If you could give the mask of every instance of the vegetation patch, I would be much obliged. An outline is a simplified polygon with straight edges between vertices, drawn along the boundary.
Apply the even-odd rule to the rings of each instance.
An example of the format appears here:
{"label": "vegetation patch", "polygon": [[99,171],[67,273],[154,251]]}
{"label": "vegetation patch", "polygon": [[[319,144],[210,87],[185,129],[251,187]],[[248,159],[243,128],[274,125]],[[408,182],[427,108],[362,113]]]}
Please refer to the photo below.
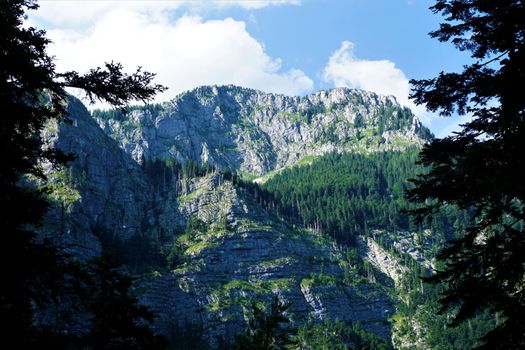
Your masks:
{"label": "vegetation patch", "polygon": [[403,148],[410,147],[411,143],[412,145],[411,141],[401,137],[396,137],[394,140],[394,145]]}
{"label": "vegetation patch", "polygon": [[76,187],[82,186],[82,181],[77,180],[73,174],[73,168],[63,168],[56,171],[48,176],[48,183],[40,188],[45,192],[46,192],[49,199],[61,207],[61,210],[65,213],[70,214],[73,208],[75,203],[81,200],[81,195]]}
{"label": "vegetation patch", "polygon": [[264,231],[269,232],[274,231],[274,229],[271,222],[266,223],[261,221],[257,221],[244,219],[245,220],[240,220],[237,226],[237,231],[241,232],[252,231]]}
{"label": "vegetation patch", "polygon": [[322,274],[323,273],[318,273],[320,274],[315,274],[309,275],[311,276],[307,278],[303,278],[300,283],[301,288],[306,289],[310,289],[315,286],[332,286],[337,284],[337,280],[335,276]]}
{"label": "vegetation patch", "polygon": [[270,280],[264,283],[273,291],[276,291],[289,290],[293,287],[297,285],[297,280],[294,278],[278,278],[280,279]]}
{"label": "vegetation patch", "polygon": [[272,106],[268,104],[258,104],[254,106],[253,109],[254,112],[265,111],[272,109]]}
{"label": "vegetation patch", "polygon": [[142,124],[139,122],[133,122],[130,120],[126,120],[122,122],[121,125],[124,128],[138,128],[142,127]]}
{"label": "vegetation patch", "polygon": [[247,172],[242,171],[238,171],[238,175],[240,176],[241,180],[246,181],[252,181],[256,179],[257,177],[258,176]]}
{"label": "vegetation patch", "polygon": [[179,268],[184,269],[187,262],[188,258],[192,258],[199,254],[205,249],[209,249],[216,246],[216,241],[217,235],[211,226],[205,223],[197,217],[193,216],[187,221],[186,226],[183,232],[175,236],[172,246],[166,256],[169,268]]}
{"label": "vegetation patch", "polygon": [[305,155],[298,161],[293,165],[296,166],[303,166],[312,164],[314,160],[315,160],[320,157],[319,156],[311,155]]}
{"label": "vegetation patch", "polygon": [[189,256],[193,256],[197,255],[205,249],[208,249],[216,245],[211,242],[205,241],[200,241],[202,242],[197,242],[189,245],[186,249],[184,253],[184,254]]}
{"label": "vegetation patch", "polygon": [[261,296],[266,295],[270,295],[272,291],[283,290],[288,290],[298,283],[294,278],[280,278],[271,280],[263,281],[233,280],[224,284],[212,292],[210,297],[211,301],[208,305],[208,309],[213,312],[218,312],[233,306],[236,305],[243,307],[245,309],[250,307],[255,302],[264,306],[264,301],[261,300]]}
{"label": "vegetation patch", "polygon": [[366,155],[351,153],[330,153],[313,160],[309,166],[287,168],[261,185],[263,191],[259,195],[260,199],[287,217],[298,218],[315,231],[329,234],[340,243],[352,244],[356,235],[370,231],[370,228],[380,228],[392,231],[401,230],[418,231],[408,219],[407,215],[401,212],[401,208],[409,208],[410,206],[403,193],[410,186],[408,179],[415,177],[422,169],[413,167],[418,155],[418,149],[410,149],[403,152],[383,152]]}
{"label": "vegetation patch", "polygon": [[276,266],[289,265],[294,263],[298,261],[294,258],[290,257],[282,257],[272,260],[266,261],[262,261],[257,265],[264,266]]}
{"label": "vegetation patch", "polygon": [[306,124],[309,124],[310,122],[308,115],[298,113],[282,112],[283,115],[292,123],[302,122]]}
{"label": "vegetation patch", "polygon": [[256,130],[257,128],[255,124],[251,121],[249,119],[243,118],[237,121],[236,125],[240,127],[241,129],[246,130]]}
{"label": "vegetation patch", "polygon": [[182,206],[186,203],[196,200],[203,194],[206,192],[206,189],[202,187],[198,187],[193,191],[179,196],[180,205]]}
{"label": "vegetation patch", "polygon": [[334,321],[325,318],[322,323],[312,322],[307,322],[298,329],[296,334],[292,338],[292,342],[294,346],[289,348],[300,349],[326,349],[335,350],[358,349],[391,350],[392,348],[388,341],[380,338],[372,333],[368,332],[358,323],[349,324],[338,320]]}

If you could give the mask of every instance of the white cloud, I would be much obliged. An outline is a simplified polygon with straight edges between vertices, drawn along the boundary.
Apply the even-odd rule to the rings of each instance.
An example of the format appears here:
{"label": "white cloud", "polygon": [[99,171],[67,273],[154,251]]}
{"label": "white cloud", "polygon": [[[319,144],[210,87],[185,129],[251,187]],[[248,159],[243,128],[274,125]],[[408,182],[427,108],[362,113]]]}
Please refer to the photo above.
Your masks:
{"label": "white cloud", "polygon": [[343,41],[340,48],[331,55],[323,73],[323,77],[326,82],[332,83],[337,87],[347,87],[361,89],[384,95],[393,95],[399,103],[410,108],[425,124],[430,125],[435,116],[426,111],[425,107],[421,106],[416,106],[408,97],[410,91],[409,80],[401,70],[395,66],[394,62],[387,60],[367,60],[356,58],[354,51],[354,44],[348,41]]}
{"label": "white cloud", "polygon": [[67,1],[40,1],[38,13],[31,15],[42,22],[42,23],[56,27],[67,27],[76,28],[90,26],[107,13],[116,10],[130,10],[144,14],[153,17],[159,17],[169,11],[173,11],[183,7],[191,9],[195,11],[203,11],[214,9],[229,7],[239,7],[247,9],[258,9],[269,6],[284,5],[296,5],[300,4],[300,0],[135,0],[131,1],[103,0],[69,0]]}
{"label": "white cloud", "polygon": [[232,84],[291,95],[303,94],[313,89],[313,81],[301,71],[296,69],[281,71],[281,60],[269,57],[263,46],[246,31],[245,22],[229,19],[204,21],[201,17],[185,16],[172,23],[166,15],[152,15],[130,9],[118,8],[104,14],[89,30],[48,30],[48,36],[54,42],[50,47],[50,53],[56,56],[57,71],[74,70],[82,72],[90,68],[102,65],[105,61],[114,60],[131,69],[141,65],[146,70],[157,73],[157,82],[169,87],[168,91],[158,96],[157,101],[166,100],[181,92],[201,85],[216,84]]}
{"label": "white cloud", "polygon": [[220,6],[238,6],[249,9],[257,9],[269,6],[282,5],[299,5],[301,1],[299,0],[213,0],[205,3],[207,4],[211,3]]}
{"label": "white cloud", "polygon": [[343,41],[340,48],[334,52],[330,58],[323,75],[325,81],[330,82],[339,87],[342,86],[366,90],[385,95],[392,95],[396,97],[400,103],[407,105],[408,101],[409,88],[408,79],[400,69],[396,68],[393,62],[386,60],[362,60],[357,58],[354,53],[354,44],[348,41]]}

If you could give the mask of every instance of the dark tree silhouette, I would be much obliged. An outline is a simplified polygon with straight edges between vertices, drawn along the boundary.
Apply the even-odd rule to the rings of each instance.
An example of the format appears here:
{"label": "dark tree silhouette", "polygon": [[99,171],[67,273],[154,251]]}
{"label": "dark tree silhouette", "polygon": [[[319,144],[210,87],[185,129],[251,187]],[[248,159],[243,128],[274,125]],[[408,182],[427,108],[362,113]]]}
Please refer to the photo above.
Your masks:
{"label": "dark tree silhouette", "polygon": [[143,349],[148,350],[163,349],[165,345],[163,339],[152,334],[149,327],[153,320],[153,315],[146,306],[139,305],[137,298],[132,295],[131,290],[133,279],[122,271],[123,266],[116,260],[110,256],[103,256],[92,260],[88,266],[88,285],[85,290],[86,296],[84,303],[87,311],[92,315],[91,328],[89,332],[82,337],[83,346],[92,349],[117,350],[122,349]]}
{"label": "dark tree silhouette", "polygon": [[6,348],[26,348],[34,339],[33,314],[34,304],[39,302],[49,289],[50,280],[56,277],[63,259],[55,249],[35,240],[34,227],[38,225],[48,205],[40,192],[23,185],[27,175],[45,180],[42,164],[47,163],[57,166],[71,158],[55,150],[43,149],[40,134],[44,124],[52,118],[64,121],[66,109],[66,87],[77,87],[83,89],[91,100],[98,99],[105,100],[118,106],[123,106],[132,99],[147,101],[157,92],[162,91],[164,87],[151,84],[154,75],[140,70],[131,75],[123,74],[120,64],[110,63],[104,68],[97,68],[84,75],[75,72],[57,73],[52,58],[45,52],[49,42],[44,31],[24,26],[25,11],[39,8],[34,0],[5,0],[0,2],[0,104],[2,111],[0,130],[0,146],[2,153],[0,172],[0,228],[2,239],[0,246],[0,265],[2,269],[2,281],[0,289],[0,336]]}
{"label": "dark tree silhouette", "polygon": [[425,104],[429,110],[448,116],[455,113],[472,115],[471,120],[462,126],[462,130],[451,136],[435,140],[425,147],[421,154],[421,164],[430,167],[430,172],[416,179],[414,189],[408,192],[409,199],[421,204],[420,208],[413,211],[419,219],[430,217],[438,209],[449,204],[474,211],[474,224],[443,250],[439,257],[445,264],[432,280],[442,282],[447,286],[441,300],[444,312],[452,312],[456,323],[466,320],[481,310],[490,309],[495,316],[495,329],[486,335],[484,349],[525,349],[525,235],[524,228],[525,210],[525,99],[520,88],[525,80],[525,3],[517,0],[438,0],[431,10],[444,16],[444,21],[438,30],[430,33],[432,37],[453,43],[458,50],[471,52],[472,63],[465,65],[461,73],[440,73],[438,77],[426,80],[412,80],[412,98],[419,104]]}
{"label": "dark tree silhouette", "polygon": [[259,307],[254,303],[252,306],[253,315],[249,322],[249,326],[246,330],[244,334],[238,336],[232,349],[241,350],[273,350],[284,349],[286,345],[290,343],[290,338],[293,331],[288,324],[290,322],[284,313],[290,305],[281,302],[275,297],[267,314],[263,309]]}

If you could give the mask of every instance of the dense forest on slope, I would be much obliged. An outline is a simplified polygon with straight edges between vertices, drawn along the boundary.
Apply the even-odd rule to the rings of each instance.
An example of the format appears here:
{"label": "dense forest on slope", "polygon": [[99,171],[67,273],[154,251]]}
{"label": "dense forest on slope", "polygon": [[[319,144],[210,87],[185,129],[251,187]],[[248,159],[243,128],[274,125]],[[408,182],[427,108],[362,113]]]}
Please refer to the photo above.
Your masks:
{"label": "dense forest on slope", "polygon": [[422,272],[418,269],[411,269],[405,279],[402,287],[396,290],[401,301],[397,304],[398,312],[392,318],[395,336],[395,344],[401,349],[419,349],[424,348],[446,350],[469,350],[484,343],[482,339],[486,333],[494,328],[498,321],[496,316],[485,310],[464,323],[453,324],[451,320],[453,313],[443,312],[439,302],[444,286],[425,283],[420,277]]}
{"label": "dense forest on slope", "polygon": [[416,171],[414,164],[418,154],[414,151],[406,152],[385,152],[369,155],[349,153],[345,154],[329,154],[315,161],[311,165],[287,169],[266,182],[262,187],[275,195],[278,208],[288,215],[301,217],[305,225],[312,226],[330,234],[340,241],[351,242],[353,237],[371,227],[382,227],[392,229],[409,229],[409,218],[400,212],[401,208],[406,207],[406,202],[403,197],[403,192],[409,184],[407,180],[415,175]]}
{"label": "dense forest on slope", "polygon": [[[352,243],[356,235],[364,233],[372,229],[385,229],[393,231],[418,231],[424,227],[414,225],[403,211],[411,206],[404,197],[404,191],[411,186],[410,179],[423,169],[415,164],[418,156],[418,149],[409,149],[404,152],[380,152],[367,155],[355,153],[332,153],[316,159],[309,165],[286,169],[260,186],[267,194],[269,202],[280,212],[288,216],[299,218],[305,225],[331,235],[340,242]],[[454,210],[437,214],[432,223],[423,225],[433,229],[435,239],[437,234],[444,236],[452,233],[452,228],[464,225],[466,221],[465,214]]]}
{"label": "dense forest on slope", "polygon": [[[334,153],[318,158],[308,165],[288,168],[273,177],[261,186],[258,195],[261,201],[285,215],[298,218],[303,224],[330,235],[343,244],[353,244],[357,235],[368,234],[373,231],[384,230],[383,236],[377,241],[382,248],[407,268],[396,291],[399,297],[398,312],[392,320],[398,342],[403,348],[417,349],[424,345],[432,349],[468,349],[481,342],[480,338],[489,330],[493,328],[495,320],[489,313],[483,312],[467,323],[452,327],[448,324],[449,314],[439,314],[439,293],[444,286],[428,284],[422,280],[421,276],[429,276],[428,268],[415,261],[407,253],[402,253],[393,246],[397,232],[402,231],[415,232],[420,249],[427,252],[423,255],[431,259],[447,239],[454,238],[470,225],[470,213],[451,206],[437,211],[431,221],[415,224],[403,210],[413,208],[404,196],[405,190],[411,186],[410,179],[425,169],[417,165],[418,149],[410,149],[404,152],[384,152],[367,155],[352,153],[338,154]],[[364,265],[364,261],[356,261],[358,265]],[[429,228],[426,236],[421,232]]]}

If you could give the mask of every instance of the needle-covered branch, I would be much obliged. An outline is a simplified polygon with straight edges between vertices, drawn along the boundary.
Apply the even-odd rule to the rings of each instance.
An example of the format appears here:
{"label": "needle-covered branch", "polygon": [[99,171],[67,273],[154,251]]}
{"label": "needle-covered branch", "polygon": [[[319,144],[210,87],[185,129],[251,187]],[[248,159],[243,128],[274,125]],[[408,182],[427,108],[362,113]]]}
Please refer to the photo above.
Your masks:
{"label": "needle-covered branch", "polygon": [[[0,230],[2,237],[0,248],[0,262],[3,279],[0,289],[0,336],[4,348],[19,349],[46,348],[42,336],[48,341],[66,338],[63,332],[52,334],[36,327],[34,314],[36,302],[46,295],[54,293],[52,278],[62,279],[66,274],[61,265],[62,256],[55,247],[44,244],[35,238],[34,228],[38,226],[47,208],[47,202],[40,191],[27,185],[27,176],[45,178],[43,164],[62,165],[70,159],[60,151],[44,147],[41,133],[50,120],[64,121],[67,114],[67,98],[66,87],[76,87],[84,90],[92,102],[97,98],[123,108],[131,100],[149,101],[156,93],[165,90],[163,86],[153,84],[154,74],[139,69],[133,74],[127,75],[120,64],[108,63],[104,69],[96,68],[83,75],[73,72],[62,74],[56,73],[53,57],[47,54],[47,47],[50,42],[44,31],[27,26],[26,11],[39,8],[35,0],[1,0],[0,6],[0,104],[2,111],[0,122],[0,148],[2,152],[2,163],[0,167]],[[49,348],[67,348],[54,344],[47,344]]]}
{"label": "needle-covered branch", "polygon": [[430,218],[437,209],[450,205],[471,211],[474,216],[473,225],[464,232],[457,232],[457,239],[449,243],[439,256],[444,266],[431,280],[441,283],[446,287],[442,300],[444,310],[455,315],[456,323],[475,316],[483,310],[490,310],[497,319],[494,330],[486,334],[484,349],[525,349],[525,182],[525,100],[521,91],[525,76],[525,4],[518,0],[438,0],[431,9],[446,19],[439,29],[429,34],[441,41],[449,41],[462,51],[470,51],[474,63],[465,66],[462,72],[440,73],[436,78],[412,81],[412,97],[417,104],[425,104],[428,109],[447,116],[457,113],[471,115],[471,120],[463,125],[460,131],[443,139],[436,139],[424,148],[421,154],[421,163],[431,170],[414,180],[415,188],[408,192],[408,197],[420,206],[412,212],[420,219]]}
{"label": "needle-covered branch", "polygon": [[119,63],[110,62],[105,64],[105,68],[98,67],[83,75],[73,71],[56,75],[63,80],[63,86],[82,89],[86,94],[92,104],[97,100],[109,102],[111,104],[120,107],[124,107],[131,100],[136,100],[144,102],[150,101],[156,93],[165,91],[167,88],[159,84],[151,85],[156,74],[145,71],[140,67],[132,74],[127,74],[123,72],[123,66]]}

